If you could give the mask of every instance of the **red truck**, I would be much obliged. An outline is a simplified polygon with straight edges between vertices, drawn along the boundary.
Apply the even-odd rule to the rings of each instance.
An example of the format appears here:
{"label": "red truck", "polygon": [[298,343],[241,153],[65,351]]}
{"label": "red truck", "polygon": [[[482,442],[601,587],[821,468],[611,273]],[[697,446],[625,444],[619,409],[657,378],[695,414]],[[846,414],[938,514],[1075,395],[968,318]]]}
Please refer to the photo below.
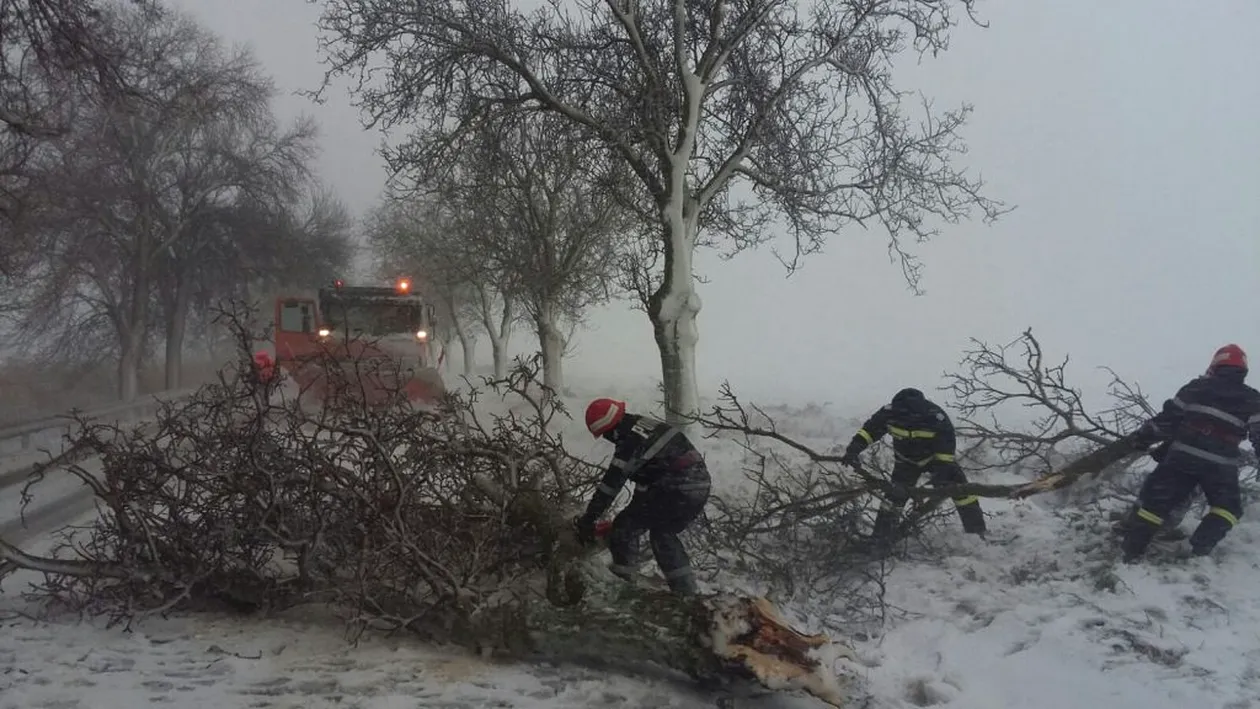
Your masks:
{"label": "red truck", "polygon": [[[296,383],[303,393],[325,401],[333,393],[362,398],[372,406],[392,401],[395,391],[414,403],[434,403],[446,390],[439,372],[440,358],[434,355],[435,308],[414,290],[409,278],[399,278],[393,286],[347,286],[340,279],[317,291],[316,296],[284,295],[276,298],[274,316],[275,364]],[[331,385],[327,369],[330,364],[342,370]]]}

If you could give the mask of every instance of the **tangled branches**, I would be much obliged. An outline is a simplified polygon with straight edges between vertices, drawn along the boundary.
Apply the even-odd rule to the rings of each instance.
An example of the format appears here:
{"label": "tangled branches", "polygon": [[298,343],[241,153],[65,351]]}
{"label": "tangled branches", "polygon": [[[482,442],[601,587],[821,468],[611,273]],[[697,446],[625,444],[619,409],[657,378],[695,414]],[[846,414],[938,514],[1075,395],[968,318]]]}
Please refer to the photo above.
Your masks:
{"label": "tangled branches", "polygon": [[[595,474],[591,465],[566,453],[547,425],[562,409],[558,399],[535,397],[535,362],[523,362],[504,380],[491,382],[491,393],[525,402],[525,411],[488,415],[476,395],[446,395],[432,408],[413,407],[398,391],[387,397],[324,395],[324,406],[310,407],[309,392],[259,375],[244,361],[185,401],[166,403],[151,424],[131,430],[81,419],[67,453],[44,467],[49,474],[61,465],[91,488],[104,512],[74,560],[51,567],[40,593],[76,609],[127,619],[177,608],[275,609],[318,601],[348,612],[353,627],[403,628],[445,641],[467,634],[482,614],[510,593],[535,592],[572,603],[573,588],[561,588],[554,573],[544,588],[534,583],[556,557],[573,486]],[[325,357],[308,365],[324,369],[323,387],[340,392],[380,390],[381,382],[364,383],[367,364]],[[234,327],[242,343],[250,340],[243,326]]]}
{"label": "tangled branches", "polygon": [[[1109,407],[1093,413],[1084,402],[1081,391],[1067,383],[1067,357],[1057,364],[1047,363],[1040,343],[1028,329],[1014,341],[996,348],[973,338],[974,348],[966,352],[961,364],[963,372],[948,374],[948,384],[943,388],[953,396],[959,434],[980,448],[969,452],[970,461],[978,468],[1017,470],[1032,467],[1041,471],[1051,470],[1076,455],[1121,439],[1155,413],[1139,386],[1128,383],[1110,370]],[[1023,419],[1026,423],[1011,423]]]}
{"label": "tangled branches", "polygon": [[127,623],[153,613],[214,608],[256,613],[314,604],[340,612],[355,636],[366,629],[404,630],[427,639],[510,656],[565,661],[611,661],[620,668],[653,661],[707,679],[753,678],[781,688],[785,666],[796,685],[825,698],[838,692],[831,668],[809,654],[828,642],[822,636],[805,636],[784,624],[762,600],[725,594],[685,597],[624,583],[587,560],[594,547],[580,545],[569,522],[577,511],[576,493],[599,476],[597,467],[566,452],[553,420],[566,415],[560,398],[538,383],[538,359],[518,363],[508,376],[463,394],[447,392],[432,406],[413,406],[404,392],[409,379],[385,358],[358,357],[370,349],[330,348],[276,376],[252,366],[253,337],[235,314],[228,317],[242,354],[236,366],[186,400],[166,403],[153,421],[132,430],[80,419],[66,452],[42,467],[33,480],[67,471],[92,489],[101,513],[85,541],[49,558],[35,557],[0,540],[0,562],[45,574],[34,598]]}
{"label": "tangled branches", "polygon": [[912,501],[893,537],[915,537],[939,513],[940,503],[960,489],[982,490],[992,494],[1009,494],[1011,489],[977,485],[936,489],[899,490],[887,478],[888,457],[877,458],[873,468],[850,469],[840,465],[840,451],[817,448],[781,431],[775,419],[761,407],[743,403],[725,383],[720,391],[720,403],[696,420],[708,431],[708,437],[733,436],[743,450],[743,470],[747,486],[730,494],[713,496],[709,518],[711,532],[703,553],[708,564],[770,580],[772,591],[789,598],[805,595],[843,600],[847,607],[838,610],[849,623],[876,621],[883,617],[883,555],[867,545],[865,536],[880,500],[894,492],[907,493]]}

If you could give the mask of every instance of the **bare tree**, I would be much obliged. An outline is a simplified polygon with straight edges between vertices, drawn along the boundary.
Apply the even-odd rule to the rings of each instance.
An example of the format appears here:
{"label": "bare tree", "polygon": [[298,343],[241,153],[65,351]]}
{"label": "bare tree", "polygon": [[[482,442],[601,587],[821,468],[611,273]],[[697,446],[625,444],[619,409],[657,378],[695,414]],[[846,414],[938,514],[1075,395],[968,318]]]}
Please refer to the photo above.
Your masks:
{"label": "bare tree", "polygon": [[213,291],[215,284],[202,281],[202,276],[215,277],[221,270],[206,267],[212,262],[239,261],[237,255],[248,250],[248,243],[264,235],[222,229],[220,221],[225,209],[245,193],[250,199],[288,206],[296,203],[308,176],[307,167],[314,154],[315,128],[308,119],[287,130],[279,128],[269,109],[274,90],[269,79],[261,75],[254,59],[243,51],[229,57],[220,56],[218,39],[201,33],[196,45],[185,45],[191,66],[213,70],[221,75],[215,82],[222,94],[203,98],[205,113],[171,138],[169,167],[164,170],[170,182],[170,196],[160,201],[167,243],[156,266],[164,318],[166,381],[168,388],[178,387],[188,316],[197,287]]}
{"label": "bare tree", "polygon": [[433,203],[412,199],[399,199],[386,196],[369,215],[365,227],[367,241],[374,253],[379,274],[389,275],[404,272],[412,275],[417,290],[428,295],[439,308],[440,334],[448,343],[452,336],[461,343],[464,375],[473,376],[476,371],[477,322],[493,328],[493,299],[488,295],[484,300],[479,293],[480,279],[494,279],[496,271],[491,267],[478,271],[474,262],[470,268],[467,259],[474,250],[461,247],[453,236],[456,230],[450,212]]}
{"label": "bare tree", "polygon": [[[911,46],[920,52],[944,50],[956,8],[970,12],[975,0],[851,0],[803,5],[785,0],[640,2],[628,0],[580,0],[525,10],[503,0],[444,0],[419,4],[402,0],[322,0],[329,82],[338,75],[356,75],[359,105],[375,126],[419,125],[408,142],[387,153],[392,170],[419,186],[440,183],[480,121],[521,107],[558,114],[598,140],[638,178],[625,199],[652,214],[659,261],[647,305],[661,357],[667,407],[673,420],[682,422],[698,405],[694,360],[700,302],[693,282],[695,247],[709,244],[730,253],[762,244],[783,228],[790,234],[784,265],[795,269],[800,257],[820,249],[828,235],[874,222],[884,227],[910,285],[916,284],[918,266],[905,248],[905,239],[931,237],[939,221],[958,221],[978,209],[987,220],[998,217],[1003,206],[981,195],[980,185],[950,164],[963,147],[958,135],[969,109],[911,116],[891,78],[894,58]],[[381,82],[379,56],[388,58]]]}
{"label": "bare tree", "polygon": [[[300,193],[284,196],[274,195],[273,191],[239,192],[233,203],[203,213],[197,223],[198,233],[186,243],[200,250],[195,266],[185,269],[184,278],[191,283],[188,323],[182,326],[204,345],[222,334],[212,321],[220,301],[291,288],[311,288],[314,284],[329,282],[344,270],[345,264],[351,261],[352,219],[345,205],[326,188],[314,183],[302,183]],[[161,298],[169,324],[171,296],[176,285],[168,278],[163,280]],[[168,389],[177,386],[169,358],[166,371]],[[174,349],[167,329],[167,352],[182,355],[183,348]]]}
{"label": "bare tree", "polygon": [[[120,65],[121,61],[109,17],[117,3],[91,0],[0,0],[0,221],[6,228],[0,241],[0,275],[15,267],[14,260],[20,260],[33,245],[23,239],[24,230],[10,229],[41,196],[25,174],[28,163],[50,140],[69,131],[71,124],[65,105],[72,93],[81,92],[118,96],[132,93]],[[130,4],[144,12],[157,12],[150,1],[135,0]]]}
{"label": "bare tree", "polygon": [[1070,383],[1067,373],[1068,356],[1057,362],[1048,362],[1040,343],[1028,328],[1014,341],[998,347],[973,339],[973,348],[965,352],[960,371],[947,374],[948,384],[942,388],[953,396],[959,436],[980,448],[969,458],[972,465],[983,468],[1051,470],[1072,458],[1125,437],[1156,413],[1139,386],[1129,383],[1109,369],[1108,406],[1095,412],[1085,403],[1082,391]]}
{"label": "bare tree", "polygon": [[[454,173],[445,190],[448,204],[455,203],[462,214],[478,214],[487,226],[470,230],[460,245],[473,251],[469,259],[492,265],[500,283],[509,284],[535,329],[543,362],[543,383],[554,391],[563,387],[562,361],[568,344],[567,328],[579,324],[586,309],[609,299],[614,291],[619,241],[628,220],[616,197],[615,184],[627,176],[618,173],[618,165],[602,159],[602,146],[575,133],[570,124],[552,114],[521,113],[508,115],[501,123],[483,123],[477,141],[463,153],[464,169]],[[500,366],[496,352],[496,377]]]}
{"label": "bare tree", "polygon": [[496,279],[492,274],[502,273],[488,269],[489,273],[483,271],[481,275],[467,283],[467,288],[472,292],[476,311],[483,329],[487,334],[491,347],[493,371],[497,377],[505,376],[508,368],[508,359],[507,355],[513,329],[519,317],[517,298],[514,289],[490,282]]}
{"label": "bare tree", "polygon": [[295,203],[312,152],[313,130],[307,121],[288,131],[277,127],[267,108],[273,90],[247,52],[224,53],[220,42],[185,17],[171,13],[145,13],[121,8],[111,15],[121,74],[135,96],[79,94],[73,103],[73,130],[49,145],[32,176],[47,197],[41,213],[26,223],[40,246],[40,259],[26,270],[44,277],[17,287],[25,306],[20,325],[28,344],[46,345],[52,326],[54,339],[70,342],[93,341],[92,333],[111,331],[118,360],[119,397],[130,400],[138,392],[138,368],[148,355],[152,333],[165,329],[168,383],[178,383],[185,326],[194,291],[203,284],[197,270],[242,254],[240,239],[255,242],[259,236],[221,229],[224,214],[238,201]]}

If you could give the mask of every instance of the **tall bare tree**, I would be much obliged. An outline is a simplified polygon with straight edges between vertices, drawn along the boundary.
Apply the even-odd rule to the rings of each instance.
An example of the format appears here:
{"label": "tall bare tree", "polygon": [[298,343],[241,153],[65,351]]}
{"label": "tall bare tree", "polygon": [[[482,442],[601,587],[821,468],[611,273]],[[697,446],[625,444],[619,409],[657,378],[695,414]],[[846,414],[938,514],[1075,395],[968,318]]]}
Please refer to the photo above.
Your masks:
{"label": "tall bare tree", "polygon": [[238,191],[234,202],[201,211],[190,225],[191,232],[170,255],[186,255],[179,268],[163,271],[158,294],[163,308],[163,332],[166,344],[166,386],[171,389],[182,385],[179,372],[186,332],[210,337],[219,303],[228,299],[248,299],[250,294],[288,288],[306,288],[332,280],[351,259],[352,220],[346,206],[326,188],[306,182],[292,186],[300,191],[282,195],[275,188],[252,192]]}
{"label": "tall bare tree", "polygon": [[[26,164],[49,140],[69,131],[65,106],[70,91],[89,91],[99,94],[126,95],[130,91],[120,67],[120,59],[107,13],[115,4],[90,0],[0,0],[0,226],[7,227],[0,235],[0,274],[7,273],[29,245],[22,242],[23,231],[9,228],[28,209],[27,201],[38,198],[25,172]],[[148,0],[132,0],[131,5],[146,12],[158,12]]]}
{"label": "tall bare tree", "polygon": [[224,209],[246,193],[252,199],[285,206],[295,204],[308,175],[307,167],[314,154],[315,126],[306,119],[287,129],[279,128],[268,106],[275,89],[247,52],[223,55],[216,37],[198,31],[185,46],[187,68],[205,72],[201,97],[204,113],[176,128],[161,127],[172,132],[162,168],[169,195],[159,201],[166,241],[156,264],[164,317],[166,377],[168,387],[178,387],[187,322],[195,289],[215,286],[199,282],[199,274],[213,274],[208,263],[234,260],[233,255],[248,250],[245,243],[266,236],[214,228]]}
{"label": "tall bare tree", "polygon": [[[698,397],[695,375],[696,318],[702,304],[695,290],[693,260],[696,247],[709,244],[729,253],[756,246],[786,230],[789,244],[782,261],[792,270],[800,257],[820,249],[827,236],[856,225],[881,224],[911,286],[916,283],[918,265],[906,249],[906,239],[927,239],[941,222],[961,220],[976,211],[995,219],[1004,207],[981,194],[981,184],[951,165],[963,146],[958,135],[969,109],[911,115],[891,77],[895,57],[910,48],[934,52],[945,48],[956,10],[971,11],[975,0],[843,0],[808,4],[785,0],[576,0],[525,10],[506,0],[322,0],[328,79],[356,75],[358,103],[373,125],[417,127],[408,142],[387,153],[392,169],[421,185],[440,181],[478,123],[498,113],[526,108],[558,114],[600,141],[637,176],[634,192],[625,197],[652,214],[657,267],[646,306],[661,356],[667,408],[675,422],[696,409]],[[389,59],[383,82],[377,76],[381,56]]]}
{"label": "tall bare tree", "polygon": [[617,198],[615,183],[630,177],[604,158],[602,145],[576,134],[571,125],[553,114],[521,113],[508,116],[502,123],[483,123],[479,139],[463,155],[465,170],[454,174],[447,203],[458,203],[460,211],[488,216],[486,227],[471,232],[462,244],[475,252],[470,257],[492,265],[502,282],[511,284],[539,339],[544,385],[557,390],[563,388],[563,360],[570,331],[589,307],[608,300],[615,290],[618,241],[628,227],[628,215]]}
{"label": "tall bare tree", "polygon": [[[139,12],[123,5],[109,15],[122,79],[131,90],[127,95],[77,92],[69,109],[72,129],[40,154],[30,177],[45,196],[40,211],[23,226],[38,241],[40,257],[15,284],[25,305],[20,324],[28,342],[46,346],[50,341],[83,345],[110,331],[118,360],[119,396],[127,400],[137,395],[139,366],[149,353],[151,334],[165,326],[170,381],[178,382],[185,323],[199,269],[212,262],[211,251],[240,252],[239,241],[224,240],[225,231],[213,227],[228,208],[239,201],[294,203],[312,151],[313,131],[306,121],[282,131],[267,110],[273,89],[247,52],[225,52],[217,39],[180,14]],[[256,238],[254,234],[233,233],[235,238]]]}

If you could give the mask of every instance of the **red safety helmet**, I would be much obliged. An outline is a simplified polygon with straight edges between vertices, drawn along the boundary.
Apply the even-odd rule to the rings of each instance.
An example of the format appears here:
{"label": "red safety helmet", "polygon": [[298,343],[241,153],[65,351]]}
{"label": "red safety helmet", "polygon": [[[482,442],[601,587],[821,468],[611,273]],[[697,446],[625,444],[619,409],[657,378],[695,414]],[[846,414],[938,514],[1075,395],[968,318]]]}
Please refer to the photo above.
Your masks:
{"label": "red safety helmet", "polygon": [[598,437],[602,436],[616,427],[624,417],[626,407],[625,402],[607,398],[599,398],[592,401],[588,406],[585,413],[586,426],[593,436]]}
{"label": "red safety helmet", "polygon": [[259,351],[253,354],[252,361],[260,381],[265,382],[269,382],[274,375],[274,361],[268,352],[264,351]]}
{"label": "red safety helmet", "polygon": [[1245,371],[1248,370],[1247,356],[1242,348],[1235,344],[1228,344],[1218,349],[1214,355],[1207,371],[1209,375],[1214,373],[1218,367],[1235,367]]}

